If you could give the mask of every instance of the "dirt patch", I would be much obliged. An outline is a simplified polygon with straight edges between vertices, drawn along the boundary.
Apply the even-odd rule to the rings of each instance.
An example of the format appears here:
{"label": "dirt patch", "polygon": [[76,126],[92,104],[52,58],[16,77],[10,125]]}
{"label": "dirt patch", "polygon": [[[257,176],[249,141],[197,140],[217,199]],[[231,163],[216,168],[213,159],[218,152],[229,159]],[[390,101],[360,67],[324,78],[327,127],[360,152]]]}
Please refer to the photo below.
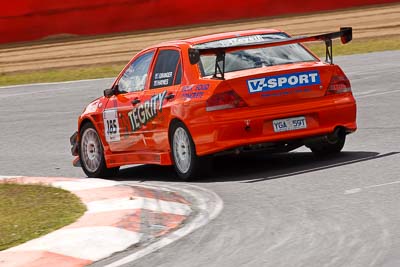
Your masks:
{"label": "dirt patch", "polygon": [[367,7],[330,12],[308,14],[299,16],[268,18],[207,25],[199,25],[184,28],[135,33],[89,37],[73,37],[57,39],[49,39],[36,42],[0,46],[0,73],[5,73],[55,68],[72,67],[90,65],[99,65],[126,62],[137,52],[148,46],[165,41],[221,32],[262,28],[276,28],[281,29],[293,35],[299,35],[312,34],[336,30],[342,26],[352,26],[355,39],[395,35],[400,35],[400,3],[388,5]]}

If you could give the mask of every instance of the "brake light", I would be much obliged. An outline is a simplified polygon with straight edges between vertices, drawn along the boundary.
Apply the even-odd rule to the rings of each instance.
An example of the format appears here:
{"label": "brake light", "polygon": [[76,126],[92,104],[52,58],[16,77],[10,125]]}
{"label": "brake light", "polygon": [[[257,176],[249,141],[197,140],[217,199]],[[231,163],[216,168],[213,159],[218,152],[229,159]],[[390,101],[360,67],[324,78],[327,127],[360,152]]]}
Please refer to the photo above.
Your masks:
{"label": "brake light", "polygon": [[226,92],[218,93],[213,95],[207,100],[206,105],[206,111],[213,111],[227,109],[243,107],[246,107],[247,105],[244,101],[235,91],[231,90]]}
{"label": "brake light", "polygon": [[333,75],[330,82],[326,95],[339,94],[343,93],[347,93],[351,92],[351,87],[350,82],[347,77],[343,74],[338,74],[340,75]]}

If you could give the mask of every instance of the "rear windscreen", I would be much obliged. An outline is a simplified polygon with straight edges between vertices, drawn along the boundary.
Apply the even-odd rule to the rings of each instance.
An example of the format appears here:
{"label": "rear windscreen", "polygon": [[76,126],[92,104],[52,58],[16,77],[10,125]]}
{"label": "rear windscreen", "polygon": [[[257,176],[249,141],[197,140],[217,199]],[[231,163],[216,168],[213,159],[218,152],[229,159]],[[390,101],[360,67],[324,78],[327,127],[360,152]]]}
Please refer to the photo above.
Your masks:
{"label": "rear windscreen", "polygon": [[[277,65],[311,61],[315,61],[318,60],[302,46],[299,44],[288,44],[290,45],[277,46],[251,49],[249,48],[242,50],[226,53],[225,58],[225,73],[242,70],[258,68]],[[205,46],[223,46],[235,44],[241,44],[255,42],[262,40],[269,40],[273,41],[286,39],[289,37],[281,32],[276,34],[266,34],[240,37],[210,42],[198,45],[198,47]],[[204,76],[214,75],[215,69],[216,54],[208,54],[206,55],[201,55],[199,65],[203,77]]]}

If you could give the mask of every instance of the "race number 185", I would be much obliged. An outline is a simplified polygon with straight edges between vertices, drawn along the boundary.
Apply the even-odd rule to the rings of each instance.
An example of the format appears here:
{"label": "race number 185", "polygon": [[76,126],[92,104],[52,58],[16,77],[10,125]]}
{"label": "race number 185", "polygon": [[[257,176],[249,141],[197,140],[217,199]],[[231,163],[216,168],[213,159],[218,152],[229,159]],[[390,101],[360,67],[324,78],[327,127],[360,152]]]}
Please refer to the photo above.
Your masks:
{"label": "race number 185", "polygon": [[105,132],[106,140],[107,142],[111,142],[120,141],[120,135],[118,119],[118,114],[117,110],[111,109],[113,110],[105,110],[103,113],[103,117]]}
{"label": "race number 185", "polygon": [[111,134],[116,134],[118,129],[117,124],[117,119],[112,119],[110,120],[106,120],[107,125],[106,128],[106,133],[110,135]]}

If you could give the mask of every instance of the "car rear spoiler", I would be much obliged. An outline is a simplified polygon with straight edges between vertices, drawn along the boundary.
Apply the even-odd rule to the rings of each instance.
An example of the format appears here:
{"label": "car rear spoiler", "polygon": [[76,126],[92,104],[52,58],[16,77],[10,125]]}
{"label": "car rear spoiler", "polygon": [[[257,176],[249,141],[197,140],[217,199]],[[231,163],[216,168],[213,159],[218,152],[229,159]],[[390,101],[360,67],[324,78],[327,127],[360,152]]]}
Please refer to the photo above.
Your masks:
{"label": "car rear spoiler", "polygon": [[253,41],[246,43],[228,45],[214,44],[202,44],[196,45],[189,49],[189,59],[191,64],[197,64],[200,59],[200,55],[205,54],[216,54],[217,56],[215,66],[215,72],[213,76],[215,78],[224,79],[225,67],[225,53],[240,50],[247,48],[254,48],[278,46],[299,43],[318,41],[324,41],[326,46],[326,61],[333,65],[332,43],[332,39],[340,38],[342,43],[345,44],[352,40],[352,27],[341,27],[340,31],[310,36],[306,36],[294,37],[281,40],[269,40]]}

